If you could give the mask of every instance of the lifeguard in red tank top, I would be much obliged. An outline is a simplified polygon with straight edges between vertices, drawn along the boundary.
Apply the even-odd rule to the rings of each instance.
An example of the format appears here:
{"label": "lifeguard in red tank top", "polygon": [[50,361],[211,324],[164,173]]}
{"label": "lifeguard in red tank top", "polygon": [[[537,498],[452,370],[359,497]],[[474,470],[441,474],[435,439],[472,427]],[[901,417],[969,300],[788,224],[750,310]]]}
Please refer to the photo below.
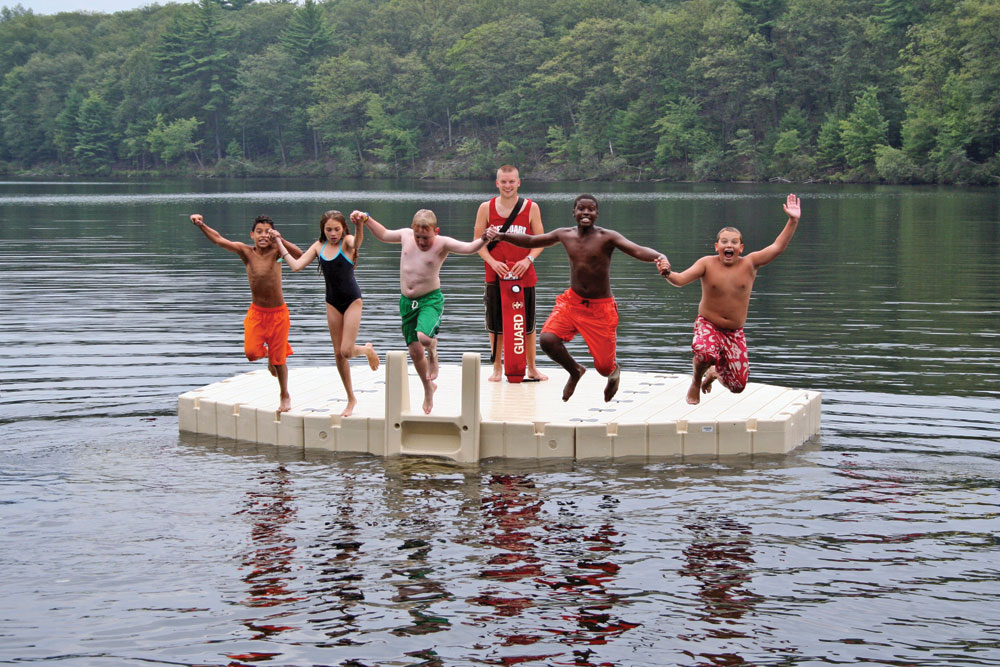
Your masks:
{"label": "lifeguard in red tank top", "polygon": [[[489,252],[497,261],[506,262],[509,266],[529,255],[530,249],[518,247],[506,242],[500,242]],[[532,203],[530,199],[525,198],[519,213],[506,232],[532,234],[529,218]],[[497,212],[496,205],[497,197],[493,197],[490,201],[488,226],[500,228],[505,223],[508,216],[502,216]],[[523,287],[536,287],[537,279],[534,267],[532,264],[521,278]],[[492,282],[497,280],[497,276],[490,266],[485,264],[485,282]]]}

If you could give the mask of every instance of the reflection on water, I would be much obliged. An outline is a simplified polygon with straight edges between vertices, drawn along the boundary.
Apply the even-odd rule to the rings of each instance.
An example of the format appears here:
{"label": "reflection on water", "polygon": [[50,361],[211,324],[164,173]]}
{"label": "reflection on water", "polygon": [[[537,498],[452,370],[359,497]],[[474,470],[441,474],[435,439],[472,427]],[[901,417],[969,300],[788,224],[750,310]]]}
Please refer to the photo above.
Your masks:
{"label": "reflection on water", "polygon": [[[197,236],[185,217],[196,207],[233,238],[243,238],[254,215],[270,211],[294,241],[312,239],[320,211],[356,200],[394,224],[406,224],[418,203],[435,208],[446,234],[468,236],[477,203],[490,192],[476,184],[398,184],[378,190],[360,183],[215,181],[195,184],[0,183],[0,270],[6,306],[0,310],[0,572],[0,662],[76,665],[165,664],[202,665],[788,665],[847,664],[994,665],[1000,660],[997,518],[1000,505],[1000,348],[996,344],[1000,286],[1000,202],[994,190],[814,188],[802,193],[806,216],[788,252],[760,273],[747,322],[753,380],[823,391],[822,435],[788,457],[715,461],[486,461],[477,466],[298,451],[177,433],[176,395],[251,368],[241,357],[241,322],[249,296],[242,264]],[[680,267],[706,252],[721,221],[738,220],[751,248],[774,238],[783,190],[759,186],[589,184],[602,199],[602,221],[642,244],[663,248]],[[670,289],[645,265],[620,256],[611,268],[622,319],[619,354],[630,369],[686,372],[697,288]],[[357,272],[366,299],[362,333],[381,350],[398,347],[398,248],[366,240]],[[484,353],[479,260],[454,257],[442,273],[447,300],[441,357],[455,364],[468,349]],[[320,278],[305,271],[283,279],[293,319],[291,366],[332,365]],[[564,252],[554,247],[539,258],[539,311],[545,313],[568,280]],[[546,227],[570,224],[569,207],[578,184],[538,186]]]}
{"label": "reflection on water", "polygon": [[748,665],[744,657],[731,651],[708,652],[703,648],[734,646],[731,640],[747,638],[747,634],[741,630],[743,617],[753,611],[761,597],[752,592],[751,579],[754,563],[750,527],[726,516],[701,515],[694,518],[693,522],[684,527],[692,532],[692,542],[684,551],[685,564],[678,574],[696,579],[699,586],[697,594],[704,604],[693,610],[693,619],[706,629],[704,636],[684,636],[685,641],[701,643],[703,650],[696,656],[703,659],[697,665]]}

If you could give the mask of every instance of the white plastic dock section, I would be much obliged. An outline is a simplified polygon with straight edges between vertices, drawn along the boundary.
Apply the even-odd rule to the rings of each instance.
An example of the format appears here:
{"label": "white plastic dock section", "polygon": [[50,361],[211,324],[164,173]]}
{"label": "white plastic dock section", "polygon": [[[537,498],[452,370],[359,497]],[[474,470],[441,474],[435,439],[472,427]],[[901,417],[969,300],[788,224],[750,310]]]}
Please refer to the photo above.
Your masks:
{"label": "white plastic dock section", "polygon": [[606,379],[588,368],[569,401],[560,399],[567,375],[561,368],[545,368],[549,381],[514,384],[488,382],[490,367],[482,367],[479,354],[465,353],[461,366],[441,365],[431,415],[422,413],[423,386],[407,363],[406,352],[389,352],[385,365],[375,372],[362,364],[352,365],[352,378],[358,403],[351,417],[341,418],[347,398],[335,367],[289,369],[292,411],[278,414],[278,382],[263,368],[184,393],[178,399],[179,429],[185,431],[282,446],[391,455],[423,455],[447,457],[466,464],[490,457],[595,459],[599,458],[785,454],[820,432],[821,395],[817,392],[750,383],[741,394],[732,394],[717,382],[695,407],[685,402],[690,375],[622,371],[620,389],[611,403],[602,400]]}

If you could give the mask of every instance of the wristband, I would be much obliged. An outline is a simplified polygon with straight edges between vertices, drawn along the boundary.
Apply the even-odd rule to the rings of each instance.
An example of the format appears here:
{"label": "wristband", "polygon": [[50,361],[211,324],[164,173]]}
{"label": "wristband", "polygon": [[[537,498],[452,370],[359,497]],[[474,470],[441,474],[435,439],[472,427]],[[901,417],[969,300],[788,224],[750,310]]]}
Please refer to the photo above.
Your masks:
{"label": "wristband", "polygon": [[534,264],[535,259],[534,258],[534,257],[529,254],[526,257],[530,263]]}

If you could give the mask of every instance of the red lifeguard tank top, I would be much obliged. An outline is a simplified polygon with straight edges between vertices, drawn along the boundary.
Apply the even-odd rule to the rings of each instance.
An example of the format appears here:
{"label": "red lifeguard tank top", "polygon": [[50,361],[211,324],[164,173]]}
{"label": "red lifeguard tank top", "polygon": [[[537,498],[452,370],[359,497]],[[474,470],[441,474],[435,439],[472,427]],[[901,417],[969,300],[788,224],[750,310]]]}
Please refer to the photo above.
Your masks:
{"label": "red lifeguard tank top", "polygon": [[[531,249],[515,246],[506,242],[500,242],[489,252],[498,261],[512,264],[526,257]],[[525,198],[522,207],[517,216],[506,231],[531,235],[532,231],[530,227],[530,211],[532,203],[530,199]],[[488,226],[500,228],[506,222],[507,216],[501,216],[497,213],[496,204],[498,197],[494,197],[490,200]],[[533,264],[521,278],[523,286],[534,287],[538,281]],[[497,280],[497,274],[485,263],[485,282],[492,282]]]}

